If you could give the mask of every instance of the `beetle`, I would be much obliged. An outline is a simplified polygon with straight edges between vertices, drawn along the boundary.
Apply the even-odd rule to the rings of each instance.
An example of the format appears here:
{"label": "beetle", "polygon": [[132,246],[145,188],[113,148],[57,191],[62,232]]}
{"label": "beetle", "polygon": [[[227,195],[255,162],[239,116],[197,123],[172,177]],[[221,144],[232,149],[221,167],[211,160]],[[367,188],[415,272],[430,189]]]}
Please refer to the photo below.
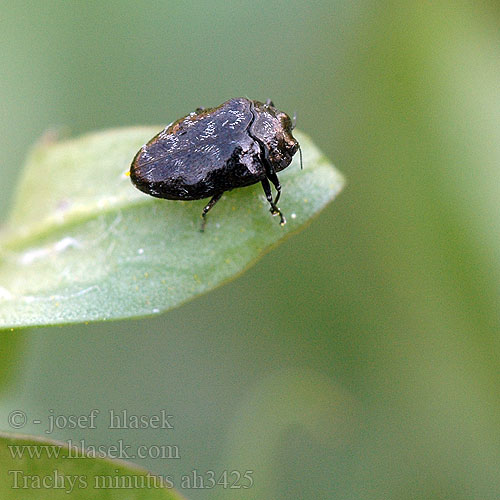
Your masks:
{"label": "beetle", "polygon": [[[265,103],[245,98],[233,98],[214,108],[200,108],[172,123],[143,146],[134,157],[130,170],[131,181],[140,190],[152,196],[172,200],[196,200],[212,197],[203,209],[201,231],[205,229],[207,213],[212,209],[225,191],[261,182],[272,216],[280,216],[280,225],[284,226],[287,221],[277,205],[281,192],[281,187],[277,173],[290,165],[293,156],[300,148],[298,141],[292,135],[294,124],[287,114],[276,109],[272,101],[268,99]],[[273,200],[270,182],[274,185],[277,194]]]}

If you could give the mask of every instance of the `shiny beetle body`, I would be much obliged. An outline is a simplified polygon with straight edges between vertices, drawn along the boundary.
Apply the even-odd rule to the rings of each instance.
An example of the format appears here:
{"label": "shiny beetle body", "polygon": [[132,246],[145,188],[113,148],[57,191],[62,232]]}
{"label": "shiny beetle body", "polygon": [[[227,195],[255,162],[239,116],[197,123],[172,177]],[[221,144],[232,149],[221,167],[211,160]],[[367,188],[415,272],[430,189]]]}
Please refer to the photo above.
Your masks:
{"label": "shiny beetle body", "polygon": [[[281,225],[285,224],[285,219],[276,205],[281,189],[277,174],[291,163],[293,155],[298,151],[299,145],[292,135],[293,124],[288,115],[276,109],[271,101],[264,103],[243,98],[234,98],[215,108],[199,109],[169,125],[141,148],[134,158],[130,170],[131,180],[138,189],[154,197],[176,200],[195,200],[211,197],[202,214],[203,219],[202,230],[205,224],[205,216],[220,198],[225,191],[261,182],[273,215],[279,215]],[[276,187],[277,195],[273,201],[269,180]]]}

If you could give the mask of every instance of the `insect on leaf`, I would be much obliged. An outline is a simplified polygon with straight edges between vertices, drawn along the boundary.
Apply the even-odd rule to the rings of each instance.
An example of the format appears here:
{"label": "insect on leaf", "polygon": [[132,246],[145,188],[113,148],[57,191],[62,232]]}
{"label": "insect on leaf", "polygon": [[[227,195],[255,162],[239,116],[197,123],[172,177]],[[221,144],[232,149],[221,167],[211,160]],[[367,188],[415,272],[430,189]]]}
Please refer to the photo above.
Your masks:
{"label": "insect on leaf", "polygon": [[158,314],[197,296],[238,275],[267,250],[291,232],[295,232],[333,200],[344,184],[342,177],[303,133],[293,131],[303,150],[303,171],[296,155],[292,164],[280,174],[282,196],[279,205],[289,221],[283,229],[269,213],[269,206],[259,184],[226,192],[210,214],[205,234],[199,231],[201,211],[207,200],[186,202],[159,200],[146,195],[134,188],[127,174],[131,161],[138,149],[158,131],[159,126],[108,130],[57,143],[37,145],[29,157],[12,212],[0,240],[0,329],[128,318]]}

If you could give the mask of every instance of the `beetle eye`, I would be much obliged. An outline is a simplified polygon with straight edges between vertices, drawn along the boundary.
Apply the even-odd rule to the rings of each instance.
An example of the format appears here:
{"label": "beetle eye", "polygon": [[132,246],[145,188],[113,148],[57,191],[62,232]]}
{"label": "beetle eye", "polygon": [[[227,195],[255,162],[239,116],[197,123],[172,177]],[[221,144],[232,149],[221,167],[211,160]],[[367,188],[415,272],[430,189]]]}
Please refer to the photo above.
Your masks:
{"label": "beetle eye", "polygon": [[292,122],[290,118],[287,114],[283,113],[280,113],[279,118],[282,124],[282,127],[286,130],[293,130],[293,126]]}

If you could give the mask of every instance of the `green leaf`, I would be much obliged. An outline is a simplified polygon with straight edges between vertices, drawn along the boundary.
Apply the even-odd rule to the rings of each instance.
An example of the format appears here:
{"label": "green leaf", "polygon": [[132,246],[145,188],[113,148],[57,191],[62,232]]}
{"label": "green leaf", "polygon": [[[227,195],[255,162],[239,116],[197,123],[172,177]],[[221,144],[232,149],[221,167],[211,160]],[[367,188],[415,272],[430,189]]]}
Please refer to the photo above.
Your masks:
{"label": "green leaf", "polygon": [[[87,500],[91,498],[97,500],[102,499],[109,500],[126,498],[132,500],[181,500],[181,496],[171,488],[167,482],[130,463],[106,458],[97,458],[97,451],[89,456],[84,456],[81,451],[74,448],[70,450],[66,444],[30,436],[0,433],[0,496],[1,500],[20,499],[53,500],[69,498]],[[94,450],[88,449],[89,454]]]}
{"label": "green leaf", "polygon": [[39,144],[30,156],[10,218],[0,240],[0,328],[9,328],[107,320],[158,314],[211,289],[241,273],[268,249],[288,234],[297,231],[335,197],[343,185],[342,177],[303,133],[295,133],[302,147],[304,169],[300,170],[298,154],[290,167],[279,174],[283,187],[280,205],[289,222],[281,228],[276,217],[271,216],[260,184],[227,192],[209,215],[205,233],[199,232],[201,211],[206,201],[188,202],[157,200],[136,190],[126,174],[135,152],[161,128],[144,127],[109,130],[58,143]]}

